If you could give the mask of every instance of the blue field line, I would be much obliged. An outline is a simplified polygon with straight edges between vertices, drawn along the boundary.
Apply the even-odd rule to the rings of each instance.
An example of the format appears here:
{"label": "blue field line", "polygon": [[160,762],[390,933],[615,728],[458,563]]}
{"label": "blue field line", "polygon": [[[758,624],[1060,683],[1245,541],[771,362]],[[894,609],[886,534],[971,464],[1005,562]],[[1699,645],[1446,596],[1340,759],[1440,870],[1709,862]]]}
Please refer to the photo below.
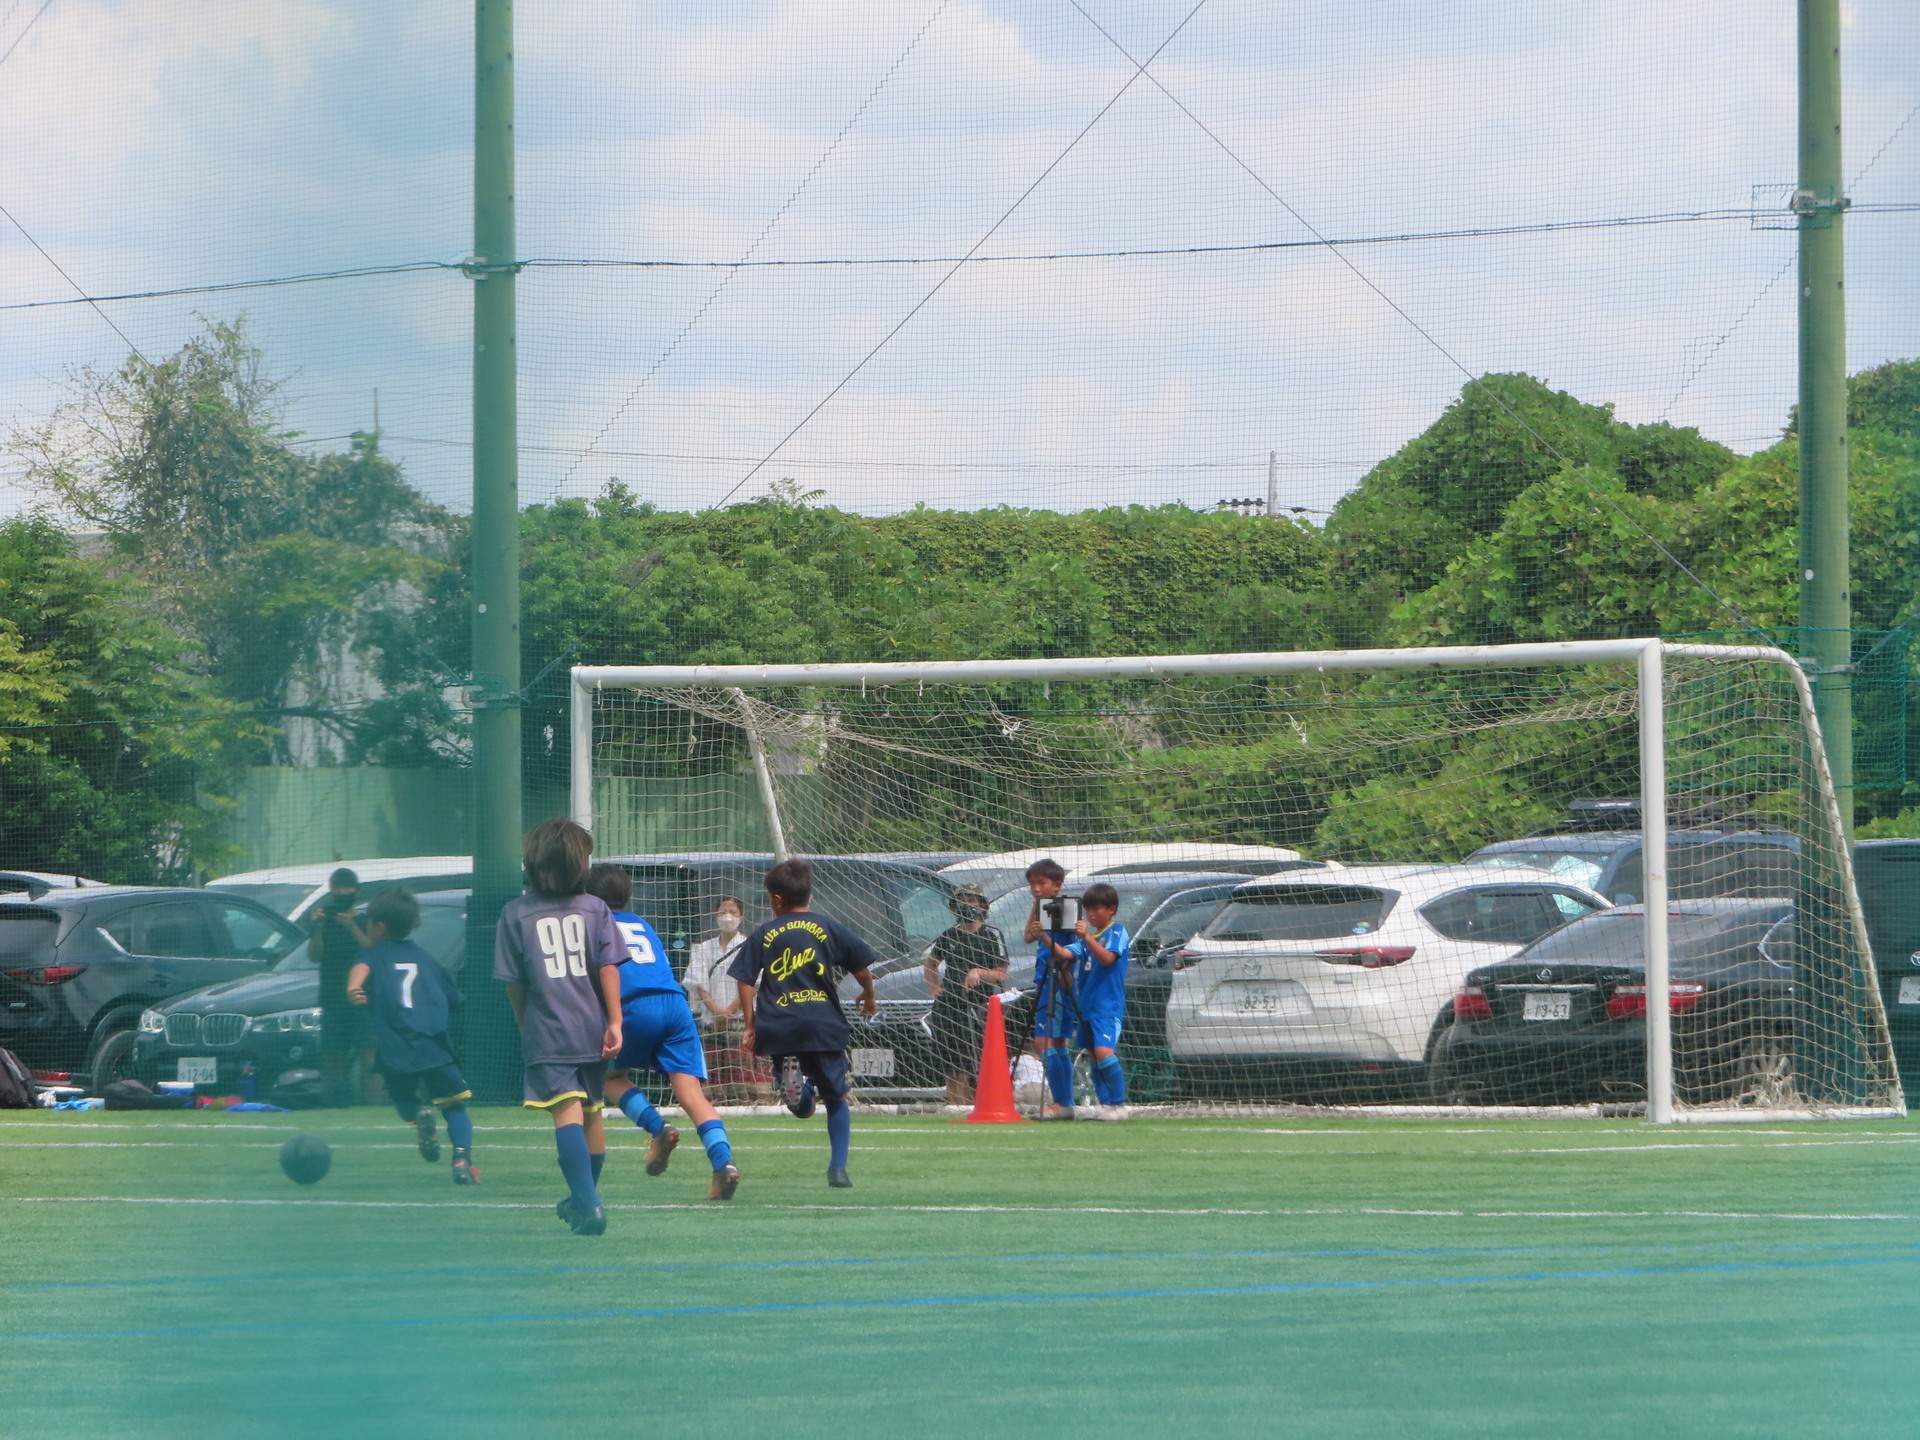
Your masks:
{"label": "blue field line", "polygon": [[1232,1297],[1493,1285],[1540,1284],[1619,1279],[1747,1274],[1920,1264],[1920,1256],[1759,1262],[1467,1276],[1284,1282],[1253,1285],[1151,1288],[988,1295],[956,1295],[753,1303],[747,1304],[615,1308],[560,1312],[517,1312],[480,1316],[464,1315],[34,1332],[0,1332],[0,1341],[36,1340],[62,1342],[197,1336],[385,1330],[629,1319],[752,1316],[819,1312]]}
{"label": "blue field line", "polygon": [[1822,1245],[1728,1242],[1445,1247],[1364,1247],[1360,1248],[1193,1250],[1165,1252],[1048,1252],[978,1255],[839,1257],[776,1261],[672,1262],[596,1265],[524,1266],[458,1266],[330,1272],[272,1272],[236,1275],[0,1284],[0,1294],[208,1287],[259,1284],[373,1282],[613,1275],[784,1271],[1077,1262],[1210,1261],[1253,1259],[1302,1259],[1475,1257],[1643,1253],[1676,1255],[1703,1251],[1818,1254],[1837,1251],[1920,1249],[1920,1242],[1838,1242]]}

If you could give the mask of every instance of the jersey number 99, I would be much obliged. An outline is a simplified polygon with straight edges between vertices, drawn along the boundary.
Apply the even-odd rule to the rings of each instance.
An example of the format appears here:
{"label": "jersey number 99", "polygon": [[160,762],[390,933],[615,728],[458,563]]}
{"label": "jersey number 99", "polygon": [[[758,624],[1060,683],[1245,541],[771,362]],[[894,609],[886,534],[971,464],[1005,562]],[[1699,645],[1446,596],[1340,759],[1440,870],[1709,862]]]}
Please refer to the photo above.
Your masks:
{"label": "jersey number 99", "polygon": [[550,978],[559,979],[569,975],[583,977],[587,974],[585,929],[583,918],[575,913],[559,917],[542,917],[537,921],[535,929],[546,973]]}

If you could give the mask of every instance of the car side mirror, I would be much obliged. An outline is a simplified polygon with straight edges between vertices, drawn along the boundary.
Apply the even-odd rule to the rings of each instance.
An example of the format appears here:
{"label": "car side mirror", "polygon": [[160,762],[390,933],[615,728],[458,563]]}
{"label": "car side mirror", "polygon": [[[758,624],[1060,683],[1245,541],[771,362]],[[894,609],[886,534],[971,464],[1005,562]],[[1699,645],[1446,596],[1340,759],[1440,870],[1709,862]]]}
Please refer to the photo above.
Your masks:
{"label": "car side mirror", "polygon": [[1637,903],[1637,898],[1632,893],[1623,891],[1615,894],[1612,898],[1614,905],[1628,905]]}

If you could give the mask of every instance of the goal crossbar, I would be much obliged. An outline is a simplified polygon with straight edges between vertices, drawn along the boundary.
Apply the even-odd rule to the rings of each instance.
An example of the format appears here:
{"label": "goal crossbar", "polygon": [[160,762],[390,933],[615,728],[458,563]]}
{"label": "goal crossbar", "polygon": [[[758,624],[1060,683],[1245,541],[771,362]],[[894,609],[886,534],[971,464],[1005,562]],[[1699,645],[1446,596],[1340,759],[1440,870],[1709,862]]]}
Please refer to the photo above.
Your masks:
{"label": "goal crossbar", "polygon": [[[1667,658],[1762,662],[1779,666],[1794,688],[1815,775],[1834,835],[1845,834],[1810,684],[1798,660],[1780,647],[1690,644],[1645,637],[1519,644],[1160,656],[717,665],[575,666],[571,672],[570,810],[575,821],[593,828],[593,703],[596,692],[611,690],[804,688],[1144,679],[1260,677],[1295,674],[1559,667],[1614,663],[1635,665],[1637,671],[1647,1006],[1648,1120],[1668,1124],[1676,1119],[1671,1043],[1668,846],[1664,669]],[[1871,968],[1865,923],[1846,845],[1838,847],[1846,905],[1863,961]],[[754,754],[776,837],[780,829],[758,745]],[[1904,1107],[1852,1111],[1857,1114],[1904,1114]],[[1878,985],[1867,984],[1870,1006],[1879,1007]]]}

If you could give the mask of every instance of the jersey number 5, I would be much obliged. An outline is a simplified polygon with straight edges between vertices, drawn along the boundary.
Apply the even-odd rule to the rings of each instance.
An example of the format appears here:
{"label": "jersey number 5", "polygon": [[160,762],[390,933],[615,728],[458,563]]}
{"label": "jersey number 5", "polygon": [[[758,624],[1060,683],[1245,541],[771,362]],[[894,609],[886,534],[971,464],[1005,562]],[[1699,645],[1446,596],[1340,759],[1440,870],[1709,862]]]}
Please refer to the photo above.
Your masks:
{"label": "jersey number 5", "polygon": [[570,975],[582,977],[587,974],[584,920],[578,914],[569,914],[562,917],[541,917],[535,926],[546,974],[552,978],[558,979]]}

